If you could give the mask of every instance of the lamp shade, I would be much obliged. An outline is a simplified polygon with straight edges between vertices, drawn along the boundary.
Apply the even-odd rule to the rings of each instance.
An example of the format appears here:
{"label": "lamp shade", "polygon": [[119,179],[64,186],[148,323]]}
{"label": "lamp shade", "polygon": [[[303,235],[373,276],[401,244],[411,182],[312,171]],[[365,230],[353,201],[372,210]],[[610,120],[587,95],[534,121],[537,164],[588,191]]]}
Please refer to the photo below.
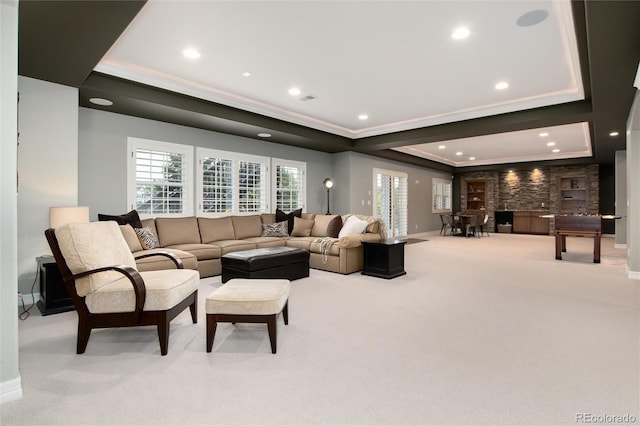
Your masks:
{"label": "lamp shade", "polygon": [[78,223],[89,222],[89,207],[50,207],[50,219],[49,226],[54,229],[68,223]]}
{"label": "lamp shade", "polygon": [[326,178],[325,178],[323,182],[323,186],[328,190],[330,190],[334,185],[334,183],[332,179],[328,177]]}

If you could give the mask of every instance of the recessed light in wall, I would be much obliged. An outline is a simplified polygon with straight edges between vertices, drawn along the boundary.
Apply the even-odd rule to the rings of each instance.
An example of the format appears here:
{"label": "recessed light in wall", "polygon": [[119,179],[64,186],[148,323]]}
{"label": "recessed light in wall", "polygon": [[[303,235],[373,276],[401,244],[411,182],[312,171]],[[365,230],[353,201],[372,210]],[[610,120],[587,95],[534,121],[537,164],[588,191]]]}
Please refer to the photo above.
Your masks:
{"label": "recessed light in wall", "polygon": [[251,72],[245,71],[247,72],[243,72],[242,75],[243,77],[247,77],[251,76]]}
{"label": "recessed light in wall", "polygon": [[358,114],[358,119],[361,120],[368,120],[369,116],[366,114],[360,114],[359,116]]}
{"label": "recessed light in wall", "polygon": [[470,34],[470,30],[468,28],[464,27],[460,27],[456,29],[455,29],[451,36],[453,39],[458,40],[466,39]]}
{"label": "recessed light in wall", "polygon": [[258,136],[262,138],[268,138],[272,136],[270,133],[258,133],[257,137]]}
{"label": "recessed light in wall", "polygon": [[549,143],[548,141],[546,145],[549,146],[554,146],[557,144],[553,141],[550,141]]}
{"label": "recessed light in wall", "polygon": [[609,133],[609,136],[614,137],[619,135],[619,132],[615,131],[613,131]]}
{"label": "recessed light in wall", "polygon": [[538,136],[542,137],[546,137],[550,134],[547,132],[543,132],[538,134],[540,135]]}
{"label": "recessed light in wall", "polygon": [[552,151],[553,153],[557,153],[561,151],[558,149],[553,149]]}
{"label": "recessed light in wall", "polygon": [[201,54],[194,48],[188,48],[182,51],[183,55],[184,56],[189,59],[196,60],[194,59],[199,59],[201,56]]}
{"label": "recessed light in wall", "polygon": [[439,145],[438,148],[439,149],[441,150],[446,148],[446,146],[444,145]]}
{"label": "recessed light in wall", "polygon": [[289,89],[288,92],[291,96],[297,96],[301,94],[301,90],[300,89],[296,87],[293,87]]}
{"label": "recessed light in wall", "polygon": [[508,88],[509,86],[509,84],[508,83],[503,81],[498,83],[494,86],[496,90],[504,90]]}
{"label": "recessed light in wall", "polygon": [[89,101],[90,102],[97,105],[104,106],[109,106],[113,105],[113,102],[107,99],[101,98],[90,98]]}
{"label": "recessed light in wall", "polygon": [[476,157],[469,157],[469,160],[472,161],[476,159]]}
{"label": "recessed light in wall", "polygon": [[456,152],[456,156],[460,156],[463,155],[463,152]]}

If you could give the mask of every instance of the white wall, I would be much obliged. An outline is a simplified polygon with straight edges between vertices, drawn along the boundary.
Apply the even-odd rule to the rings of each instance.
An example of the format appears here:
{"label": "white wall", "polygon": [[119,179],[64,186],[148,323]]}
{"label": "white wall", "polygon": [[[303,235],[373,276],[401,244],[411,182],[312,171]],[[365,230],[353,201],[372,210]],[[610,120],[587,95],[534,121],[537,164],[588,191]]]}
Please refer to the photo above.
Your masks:
{"label": "white wall", "polygon": [[615,247],[622,249],[626,248],[627,236],[627,182],[626,178],[627,172],[626,155],[626,151],[616,151],[615,156],[615,214],[621,217],[621,219],[615,220]]}
{"label": "white wall", "polygon": [[640,92],[636,92],[636,94],[627,125],[627,144],[626,148],[627,178],[627,262],[629,277],[635,279],[640,279],[640,187],[637,182],[640,182]]}
{"label": "white wall", "polygon": [[18,338],[18,312],[16,300],[17,288],[17,231],[16,169],[17,111],[17,76],[18,2],[2,0],[0,4],[0,151],[0,301],[0,403],[20,398],[22,393],[19,371]]}
{"label": "white wall", "polygon": [[[51,253],[43,233],[49,224],[49,208],[59,206],[76,206],[78,197],[78,89],[19,76],[18,87],[20,92],[19,115],[20,144],[18,150],[18,169],[19,179],[18,202],[18,275],[19,290],[26,294],[31,294],[37,267],[36,257]],[[32,293],[39,293],[39,287],[37,283]]]}

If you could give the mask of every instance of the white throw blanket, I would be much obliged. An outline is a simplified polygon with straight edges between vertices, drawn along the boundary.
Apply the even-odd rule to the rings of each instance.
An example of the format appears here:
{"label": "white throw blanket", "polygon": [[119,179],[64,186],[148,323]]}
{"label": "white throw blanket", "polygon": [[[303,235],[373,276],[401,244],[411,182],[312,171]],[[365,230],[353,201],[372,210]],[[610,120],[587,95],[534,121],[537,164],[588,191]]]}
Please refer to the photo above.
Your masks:
{"label": "white throw blanket", "polygon": [[313,243],[320,243],[320,251],[322,255],[322,263],[326,263],[328,259],[328,255],[333,244],[340,240],[334,238],[328,237],[316,238],[318,239],[313,240]]}

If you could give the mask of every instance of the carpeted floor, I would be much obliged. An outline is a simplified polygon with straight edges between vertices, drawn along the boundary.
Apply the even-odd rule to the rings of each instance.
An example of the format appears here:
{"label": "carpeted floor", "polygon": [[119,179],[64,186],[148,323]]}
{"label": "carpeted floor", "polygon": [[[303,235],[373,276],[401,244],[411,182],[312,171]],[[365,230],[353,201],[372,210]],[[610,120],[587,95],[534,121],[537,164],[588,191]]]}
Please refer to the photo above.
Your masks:
{"label": "carpeted floor", "polygon": [[356,274],[345,276],[312,269],[310,278],[292,282],[288,327],[278,322],[278,353],[272,356],[265,326],[245,324],[219,326],[212,354],[205,351],[204,298],[221,283],[219,277],[201,280],[199,322],[194,326],[187,311],[172,322],[168,356],[160,356],[155,328],[144,328],[94,331],[84,355],[75,355],[76,323],[75,312],[42,317],[35,313],[20,325],[20,368],[24,398],[1,405],[1,424],[502,424],[574,424],[581,413],[596,415],[631,415],[640,420],[638,404],[640,397],[640,282],[627,279],[624,250],[613,249],[613,239],[603,239],[602,264],[592,264],[592,239],[571,238],[563,261],[555,261],[553,237],[493,234],[488,238],[454,238],[430,234],[428,243],[405,246],[406,275],[389,281]]}

